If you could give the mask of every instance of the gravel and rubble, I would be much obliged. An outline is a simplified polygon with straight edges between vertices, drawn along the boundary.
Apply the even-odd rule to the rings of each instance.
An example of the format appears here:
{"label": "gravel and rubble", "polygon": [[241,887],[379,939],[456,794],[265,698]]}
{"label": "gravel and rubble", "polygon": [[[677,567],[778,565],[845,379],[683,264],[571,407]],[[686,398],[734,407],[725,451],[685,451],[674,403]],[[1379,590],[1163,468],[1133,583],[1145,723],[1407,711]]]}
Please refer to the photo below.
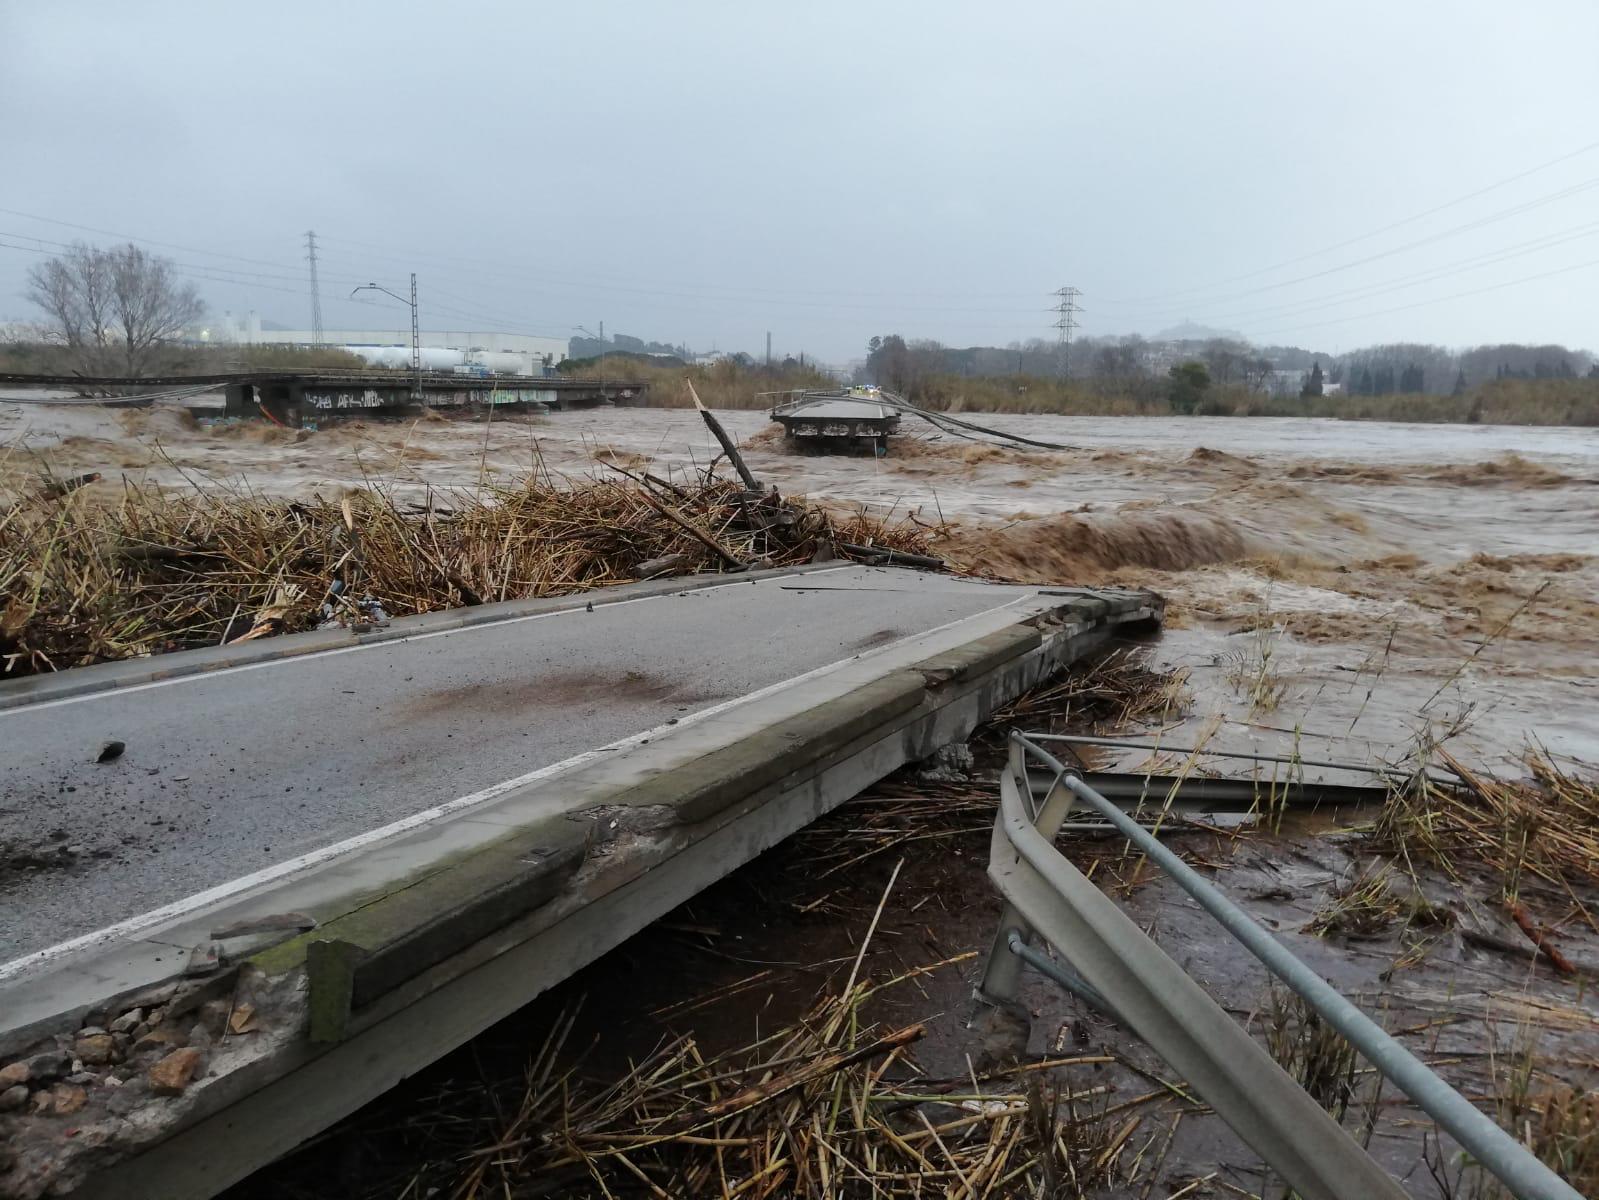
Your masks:
{"label": "gravel and rubble", "polygon": [[224,969],[206,978],[173,981],[120,999],[108,1007],[82,1014],[77,1029],[51,1033],[0,1054],[0,1195],[26,1200],[69,1192],[93,1172],[162,1139],[199,1107],[206,1087],[300,1037],[304,1026],[303,979],[271,980],[248,965]]}

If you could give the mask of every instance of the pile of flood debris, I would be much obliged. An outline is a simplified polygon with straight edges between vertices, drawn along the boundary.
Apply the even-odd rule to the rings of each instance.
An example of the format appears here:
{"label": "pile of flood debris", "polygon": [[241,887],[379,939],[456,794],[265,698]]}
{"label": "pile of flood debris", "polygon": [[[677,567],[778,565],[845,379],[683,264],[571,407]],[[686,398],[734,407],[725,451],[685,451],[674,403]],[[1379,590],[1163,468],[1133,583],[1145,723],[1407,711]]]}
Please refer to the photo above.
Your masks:
{"label": "pile of flood debris", "polygon": [[[625,1194],[778,1197],[985,1195],[1055,1194],[1069,1180],[1076,1188],[1106,1182],[1118,1151],[1103,1117],[1105,1088],[1059,1083],[1057,1074],[1076,1067],[1079,1080],[1103,1059],[1076,1054],[1049,1056],[991,1071],[931,1076],[910,1058],[911,1048],[928,1034],[922,1022],[889,1029],[863,1018],[859,1009],[875,996],[977,957],[971,951],[944,962],[914,967],[887,981],[850,978],[840,992],[824,992],[800,1020],[730,1053],[706,1055],[693,1035],[671,1039],[624,1077],[607,1086],[558,1065],[571,1018],[563,1019],[530,1064],[522,1101],[508,1105],[488,1144],[459,1141],[460,1169],[454,1196],[559,1195],[604,1197]],[[468,1123],[444,1135],[472,1131]]]}
{"label": "pile of flood debris", "polygon": [[51,480],[0,508],[0,678],[338,625],[364,630],[398,616],[494,602],[573,594],[641,578],[786,566],[835,557],[936,567],[928,552],[928,528],[907,520],[889,522],[861,513],[841,517],[815,504],[785,499],[774,490],[704,474],[673,479],[611,466],[622,478],[567,479],[543,473],[511,485],[429,494],[422,503],[402,503],[380,485],[334,498],[295,500],[205,489],[178,494],[129,483],[108,503],[89,489],[64,487]]}

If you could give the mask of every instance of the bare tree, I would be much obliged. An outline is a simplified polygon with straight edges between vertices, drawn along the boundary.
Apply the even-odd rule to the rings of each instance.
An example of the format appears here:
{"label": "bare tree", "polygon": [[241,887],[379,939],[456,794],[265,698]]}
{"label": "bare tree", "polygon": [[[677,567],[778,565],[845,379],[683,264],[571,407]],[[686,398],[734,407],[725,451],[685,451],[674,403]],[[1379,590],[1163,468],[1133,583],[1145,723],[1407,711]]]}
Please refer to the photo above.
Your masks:
{"label": "bare tree", "polygon": [[106,368],[115,354],[130,375],[142,375],[159,347],[202,316],[205,308],[193,286],[177,282],[171,261],[152,255],[132,244],[107,250],[77,242],[64,254],[31,268],[28,278],[28,296],[48,315],[54,337],[74,351],[82,367],[91,373]]}
{"label": "bare tree", "polygon": [[1226,338],[1211,338],[1203,344],[1200,356],[1207,366],[1212,381],[1217,384],[1226,385],[1240,378],[1246,378],[1248,373],[1248,361],[1252,356],[1252,348],[1247,342]]}
{"label": "bare tree", "polygon": [[106,366],[106,350],[111,337],[110,323],[111,291],[109,264],[104,252],[78,241],[64,254],[31,267],[28,277],[28,296],[47,314],[51,338],[69,348],[84,368],[92,372]]}
{"label": "bare tree", "polygon": [[1244,384],[1250,391],[1265,391],[1274,369],[1271,359],[1263,356],[1247,357],[1241,367]]}

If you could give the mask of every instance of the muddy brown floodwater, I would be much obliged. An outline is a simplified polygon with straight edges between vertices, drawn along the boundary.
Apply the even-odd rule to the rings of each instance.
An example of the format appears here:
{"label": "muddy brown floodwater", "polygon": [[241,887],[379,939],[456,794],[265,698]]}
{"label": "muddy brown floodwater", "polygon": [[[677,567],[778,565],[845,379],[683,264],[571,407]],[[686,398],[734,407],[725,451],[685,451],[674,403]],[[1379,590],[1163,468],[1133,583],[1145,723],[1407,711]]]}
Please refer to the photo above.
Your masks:
{"label": "muddy brown floodwater", "polygon": [[[723,413],[757,475],[790,494],[911,515],[939,530],[940,549],[958,569],[1032,581],[1149,585],[1169,599],[1167,628],[1145,648],[1151,665],[1187,679],[1187,710],[1140,731],[1161,743],[1372,763],[1403,760],[1418,744],[1441,740],[1461,761],[1515,775],[1530,745],[1579,773],[1599,762],[1599,430],[1240,419],[989,417],[985,423],[1073,447],[1039,452],[967,442],[908,424],[886,458],[788,453],[763,413]],[[464,1154],[493,1141],[494,1121],[520,1104],[525,1063],[561,1012],[581,1011],[571,1044],[591,1046],[582,1074],[612,1080],[668,1035],[691,1032],[709,1056],[799,1018],[816,993],[847,971],[896,860],[906,858],[865,965],[878,978],[965,955],[884,999],[870,1015],[886,1023],[928,1022],[915,1062],[933,1077],[966,1075],[971,987],[999,909],[985,878],[989,815],[823,874],[860,830],[853,804],[739,872],[303,1151],[237,1188],[235,1198],[449,1195]],[[1599,1067],[1599,1006],[1588,996],[1599,966],[1593,895],[1530,895],[1581,971],[1574,983],[1516,956],[1513,927],[1485,949],[1452,926],[1389,929],[1351,937],[1320,937],[1307,927],[1372,866],[1337,816],[1291,820],[1275,833],[1185,835],[1177,842],[1228,893],[1474,1097],[1492,1096],[1494,1065],[1533,1046],[1560,1088],[1591,1090]],[[608,409],[486,421],[432,419],[301,431],[202,421],[182,411],[0,406],[0,491],[42,471],[103,473],[94,488],[109,498],[124,476],[169,487],[222,486],[290,496],[380,484],[408,497],[541,471],[576,477],[619,466],[664,474],[705,467],[717,448],[693,411]],[[1034,978],[1027,984],[1035,1054],[1083,1057],[1068,1085],[1101,1098],[1127,1135],[1108,1196],[1275,1195],[1242,1143],[1173,1092],[1166,1069],[1115,1028]],[[1109,842],[1072,848],[1094,877],[1243,1020],[1270,1025],[1274,1003],[1261,970],[1229,946],[1170,883],[1130,869],[1124,847]],[[1388,1095],[1377,1102],[1372,1149],[1418,1195],[1435,1195],[1418,1115]],[[1416,881],[1476,913],[1496,910],[1493,889],[1472,875],[1450,881],[1419,872]],[[1101,766],[1183,765],[1182,751],[1104,754]],[[1280,771],[1205,757],[1202,768],[1236,776]]]}
{"label": "muddy brown floodwater", "polygon": [[[1039,452],[958,440],[910,419],[887,458],[786,453],[775,426],[760,411],[722,414],[758,474],[787,492],[948,526],[942,550],[962,568],[1032,581],[1137,584],[1158,588],[1173,603],[1161,653],[1168,665],[1187,669],[1199,700],[1180,735],[1235,749],[1300,748],[1308,756],[1364,761],[1396,755],[1420,734],[1450,733],[1454,751],[1487,766],[1517,762],[1534,737],[1554,754],[1599,761],[1599,429],[1430,425],[1280,419],[992,416],[985,423],[1075,448]],[[487,421],[431,419],[289,431],[261,423],[198,422],[184,410],[121,411],[0,404],[0,488],[49,464],[60,473],[103,472],[96,489],[110,495],[124,476],[174,487],[213,485],[290,495],[380,484],[406,496],[546,471],[574,477],[607,471],[604,462],[662,472],[692,470],[713,461],[718,448],[694,412],[680,409],[601,409]]]}

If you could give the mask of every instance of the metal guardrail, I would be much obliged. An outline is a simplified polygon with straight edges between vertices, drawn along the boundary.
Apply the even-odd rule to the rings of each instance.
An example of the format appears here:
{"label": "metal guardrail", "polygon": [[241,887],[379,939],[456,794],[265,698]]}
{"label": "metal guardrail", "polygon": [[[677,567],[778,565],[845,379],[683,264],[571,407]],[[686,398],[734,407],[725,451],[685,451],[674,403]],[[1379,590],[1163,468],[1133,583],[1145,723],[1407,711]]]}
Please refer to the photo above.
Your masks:
{"label": "metal guardrail", "polygon": [[[1521,1200],[1581,1200],[1580,1194],[1410,1053],[1170,850],[1025,734],[1013,732],[992,842],[989,876],[1007,902],[979,993],[996,1006],[1013,1006],[1024,960],[1098,1008],[1106,1009],[1182,1074],[1223,1119],[1307,1200],[1403,1199],[1407,1194],[1213,999],[1054,847],[1054,839],[1069,812],[1080,803],[1094,810],[1165,871],[1232,935]],[[1047,766],[1054,780],[1040,801],[1028,780],[1029,762]],[[1026,944],[1036,934],[1070,961],[1069,971]]]}
{"label": "metal guardrail", "polygon": [[861,399],[850,395],[847,389],[835,390],[804,388],[755,393],[755,398],[770,397],[779,398],[771,401],[770,413],[774,417],[781,413],[787,413],[815,402],[825,400]]}

